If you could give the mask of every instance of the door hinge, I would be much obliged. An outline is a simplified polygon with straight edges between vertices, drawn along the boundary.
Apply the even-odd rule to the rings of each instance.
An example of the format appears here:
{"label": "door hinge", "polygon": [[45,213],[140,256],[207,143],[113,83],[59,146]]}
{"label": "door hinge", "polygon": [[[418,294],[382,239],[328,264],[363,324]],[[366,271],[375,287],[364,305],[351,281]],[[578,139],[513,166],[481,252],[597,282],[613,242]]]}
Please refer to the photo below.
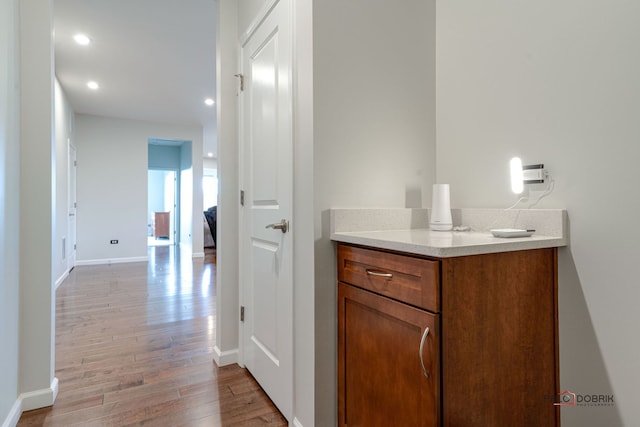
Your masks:
{"label": "door hinge", "polygon": [[240,202],[241,206],[244,206],[245,196],[244,190],[241,190],[240,193]]}
{"label": "door hinge", "polygon": [[73,165],[76,166],[77,166],[77,161],[74,160],[74,161]]}
{"label": "door hinge", "polygon": [[239,78],[240,80],[240,91],[244,91],[244,78],[243,74],[237,73],[239,74],[235,74],[234,76]]}
{"label": "door hinge", "polygon": [[77,249],[77,245],[75,244],[74,243],[73,249],[76,250]]}
{"label": "door hinge", "polygon": [[246,307],[242,306],[240,308],[240,321],[243,322],[244,322],[245,318],[245,308]]}

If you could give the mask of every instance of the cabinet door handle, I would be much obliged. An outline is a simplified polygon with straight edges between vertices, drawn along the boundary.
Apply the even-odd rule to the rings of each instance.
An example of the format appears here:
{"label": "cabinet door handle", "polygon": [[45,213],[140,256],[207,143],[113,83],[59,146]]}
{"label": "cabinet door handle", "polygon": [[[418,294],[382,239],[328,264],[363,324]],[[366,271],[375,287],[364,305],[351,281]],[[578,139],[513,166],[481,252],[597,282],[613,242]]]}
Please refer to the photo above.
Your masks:
{"label": "cabinet door handle", "polygon": [[379,277],[382,277],[391,279],[393,276],[393,274],[391,273],[386,273],[378,272],[368,269],[366,269],[367,276],[368,275]]}
{"label": "cabinet door handle", "polygon": [[426,370],[423,358],[423,350],[426,339],[429,333],[429,327],[427,327],[424,332],[420,343],[419,354],[421,366],[424,374],[426,378],[429,378],[430,376],[427,370]]}

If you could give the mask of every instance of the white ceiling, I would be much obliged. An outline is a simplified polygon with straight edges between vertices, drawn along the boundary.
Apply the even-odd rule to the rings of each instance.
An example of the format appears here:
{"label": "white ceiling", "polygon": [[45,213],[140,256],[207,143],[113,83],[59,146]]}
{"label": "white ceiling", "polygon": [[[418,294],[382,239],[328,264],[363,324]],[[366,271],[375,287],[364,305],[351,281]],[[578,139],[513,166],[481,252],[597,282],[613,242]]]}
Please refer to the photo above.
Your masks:
{"label": "white ceiling", "polygon": [[[215,99],[215,0],[54,0],[55,58],[56,74],[76,113],[186,125],[201,125],[208,130],[215,130],[216,106],[208,107],[203,102],[208,97]],[[85,33],[93,40],[89,46],[79,46],[72,38],[77,33]],[[204,152],[215,152],[215,138],[206,138]],[[85,85],[90,79],[100,83],[100,89],[91,92]]]}

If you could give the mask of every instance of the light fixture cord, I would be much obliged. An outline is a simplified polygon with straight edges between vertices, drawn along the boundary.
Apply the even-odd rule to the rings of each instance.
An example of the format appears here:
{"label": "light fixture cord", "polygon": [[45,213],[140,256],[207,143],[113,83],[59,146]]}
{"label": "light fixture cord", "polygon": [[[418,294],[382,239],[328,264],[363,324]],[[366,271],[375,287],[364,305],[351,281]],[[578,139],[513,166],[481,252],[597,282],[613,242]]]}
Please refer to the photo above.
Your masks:
{"label": "light fixture cord", "polygon": [[552,193],[555,187],[555,182],[552,176],[548,174],[548,179],[549,183],[546,190],[537,198],[537,200],[528,206],[528,209],[530,209],[537,205],[542,199],[546,197]]}
{"label": "light fixture cord", "polygon": [[[550,195],[554,191],[555,187],[555,181],[551,175],[546,171],[546,178],[548,182],[547,187],[541,195],[537,197],[537,199],[530,204],[526,209],[531,209],[537,205],[542,199]],[[489,231],[494,225],[504,217],[505,213],[513,209],[520,204],[520,203],[529,199],[529,195],[521,197],[512,205],[507,208],[503,209],[502,213],[487,227],[485,227],[485,231]],[[516,214],[512,224],[515,229],[516,224],[523,209],[520,209]]]}
{"label": "light fixture cord", "polygon": [[522,196],[524,197],[520,197],[514,204],[509,207],[503,210],[506,211],[510,210],[514,208],[520,203],[528,199],[528,196]]}

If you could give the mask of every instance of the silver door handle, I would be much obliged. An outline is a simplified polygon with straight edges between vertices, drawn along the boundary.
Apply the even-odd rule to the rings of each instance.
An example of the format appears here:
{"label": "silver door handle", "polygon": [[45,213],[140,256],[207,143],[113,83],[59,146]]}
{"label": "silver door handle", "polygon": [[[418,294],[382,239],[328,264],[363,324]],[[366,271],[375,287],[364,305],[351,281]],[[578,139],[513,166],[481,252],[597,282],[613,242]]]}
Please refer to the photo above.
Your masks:
{"label": "silver door handle", "polygon": [[69,213],[69,217],[71,217],[75,216],[75,213]]}
{"label": "silver door handle", "polygon": [[280,230],[283,232],[281,233],[286,233],[288,231],[289,227],[289,223],[286,219],[282,219],[280,223],[275,223],[266,225],[265,228],[271,228],[276,230]]}

